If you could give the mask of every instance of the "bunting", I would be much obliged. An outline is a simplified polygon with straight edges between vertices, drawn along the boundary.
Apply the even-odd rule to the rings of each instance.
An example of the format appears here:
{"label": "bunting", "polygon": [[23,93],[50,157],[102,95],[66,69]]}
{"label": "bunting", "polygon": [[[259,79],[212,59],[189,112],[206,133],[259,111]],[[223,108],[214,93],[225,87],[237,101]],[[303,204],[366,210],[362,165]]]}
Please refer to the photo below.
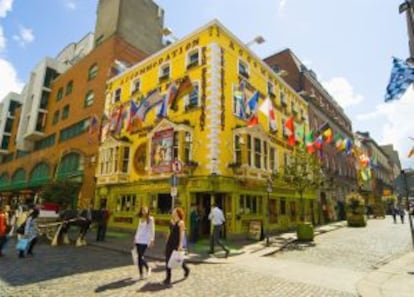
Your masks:
{"label": "bunting", "polygon": [[307,133],[305,137],[305,139],[306,149],[308,153],[315,153],[314,138],[312,130],[311,132]]}
{"label": "bunting", "polygon": [[332,132],[331,128],[329,128],[323,132],[324,140],[325,138],[325,143],[329,144],[330,143],[332,142]]}

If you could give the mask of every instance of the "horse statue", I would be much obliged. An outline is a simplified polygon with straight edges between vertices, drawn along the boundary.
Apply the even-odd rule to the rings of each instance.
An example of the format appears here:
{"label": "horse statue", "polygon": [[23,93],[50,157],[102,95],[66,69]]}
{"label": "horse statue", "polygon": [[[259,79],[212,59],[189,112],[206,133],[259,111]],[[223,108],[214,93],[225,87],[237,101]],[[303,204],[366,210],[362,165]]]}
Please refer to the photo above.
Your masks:
{"label": "horse statue", "polygon": [[99,220],[102,215],[99,210],[90,210],[89,215],[87,210],[78,211],[78,210],[67,209],[59,213],[60,220],[60,224],[50,245],[55,246],[62,242],[65,244],[70,244],[69,235],[69,229],[74,226],[79,228],[79,232],[77,237],[75,241],[75,244],[77,247],[86,245],[85,237],[89,229],[91,224]]}

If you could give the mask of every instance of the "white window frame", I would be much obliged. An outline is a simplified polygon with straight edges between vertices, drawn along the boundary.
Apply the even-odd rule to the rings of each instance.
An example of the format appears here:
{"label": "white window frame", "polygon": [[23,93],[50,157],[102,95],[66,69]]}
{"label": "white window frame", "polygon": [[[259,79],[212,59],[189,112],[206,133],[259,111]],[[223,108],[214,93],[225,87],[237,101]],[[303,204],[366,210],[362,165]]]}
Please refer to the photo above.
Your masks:
{"label": "white window frame", "polygon": [[188,108],[193,108],[200,107],[201,105],[201,88],[200,81],[192,81],[193,87],[194,89],[196,85],[198,89],[198,96],[197,105],[190,105],[190,98],[192,91],[190,94],[186,95],[183,101],[184,103],[184,110],[186,110]]}
{"label": "white window frame", "polygon": [[[189,67],[189,66],[194,67],[198,66],[202,63],[200,63],[201,52],[199,47],[192,49],[187,52],[186,56],[185,65],[186,69],[190,68]],[[197,52],[198,56],[198,58],[197,63],[191,64],[190,56]]]}
{"label": "white window frame", "polygon": [[[238,75],[243,77],[247,79],[250,78],[250,71],[249,64],[245,61],[239,58],[238,61],[237,67],[237,71]],[[243,75],[240,71],[240,65],[243,65],[246,71],[247,77]]]}
{"label": "white window frame", "polygon": [[[158,78],[160,80],[167,80],[171,78],[172,69],[171,67],[171,63],[169,62],[167,62],[163,64],[159,67],[159,71]],[[164,70],[168,67],[169,68],[168,77],[164,74]]]}
{"label": "white window frame", "polygon": [[[135,79],[131,82],[130,93],[131,95],[141,91],[142,82],[141,78],[137,78]],[[138,82],[139,84],[139,85],[138,92],[135,87]]]}
{"label": "white window frame", "polygon": [[[115,89],[113,93],[112,103],[113,101],[113,103],[120,102],[121,102],[122,98],[122,88],[120,87],[116,89]],[[117,96],[117,92],[119,91],[119,100],[116,100]]]}

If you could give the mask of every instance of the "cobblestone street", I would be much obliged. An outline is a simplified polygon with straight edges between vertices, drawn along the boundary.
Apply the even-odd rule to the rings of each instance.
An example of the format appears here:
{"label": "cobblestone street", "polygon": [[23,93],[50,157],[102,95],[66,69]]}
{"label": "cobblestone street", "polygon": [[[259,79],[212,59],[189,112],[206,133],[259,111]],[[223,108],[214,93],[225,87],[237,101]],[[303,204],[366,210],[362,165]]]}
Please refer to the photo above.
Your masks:
{"label": "cobblestone street", "polygon": [[315,240],[315,246],[307,245],[292,245],[283,251],[268,257],[258,257],[253,254],[230,257],[227,264],[190,264],[191,272],[189,278],[184,280],[181,271],[173,271],[173,288],[166,288],[158,283],[164,279],[164,263],[152,261],[153,273],[150,279],[138,281],[131,279],[137,276],[137,269],[132,266],[129,255],[90,246],[81,248],[67,247],[52,248],[44,243],[38,245],[33,258],[18,259],[14,253],[13,242],[9,243],[6,256],[0,259],[0,296],[118,296],[248,296],[357,296],[355,285],[359,279],[378,265],[382,265],[389,259],[410,250],[409,224],[393,224],[389,218],[385,220],[370,220],[367,228],[344,228],[318,236]]}

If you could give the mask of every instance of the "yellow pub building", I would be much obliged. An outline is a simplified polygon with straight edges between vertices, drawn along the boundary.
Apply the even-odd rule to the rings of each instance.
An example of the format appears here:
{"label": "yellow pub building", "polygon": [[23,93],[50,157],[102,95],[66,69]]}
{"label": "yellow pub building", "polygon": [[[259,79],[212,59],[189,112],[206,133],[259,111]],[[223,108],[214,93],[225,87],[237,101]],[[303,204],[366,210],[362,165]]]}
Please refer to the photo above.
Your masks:
{"label": "yellow pub building", "polygon": [[[196,206],[201,216],[200,236],[208,236],[210,229],[208,215],[213,201],[217,202],[223,210],[226,218],[225,235],[232,238],[246,236],[254,224],[261,224],[266,231],[274,231],[293,227],[299,220],[299,197],[289,185],[273,178],[277,172],[281,172],[292,150],[287,144],[286,120],[293,117],[295,125],[308,128],[307,103],[242,42],[218,21],[214,20],[203,27],[127,69],[107,82],[104,126],[102,130],[96,173],[97,184],[95,207],[106,206],[111,214],[109,227],[135,229],[137,225],[137,212],[141,206],[148,206],[156,221],[156,231],[164,231],[168,228],[171,209],[179,204],[185,211],[187,227],[190,223],[189,213],[192,205]],[[305,207],[308,218],[316,214],[318,206],[313,192],[305,195]]]}

